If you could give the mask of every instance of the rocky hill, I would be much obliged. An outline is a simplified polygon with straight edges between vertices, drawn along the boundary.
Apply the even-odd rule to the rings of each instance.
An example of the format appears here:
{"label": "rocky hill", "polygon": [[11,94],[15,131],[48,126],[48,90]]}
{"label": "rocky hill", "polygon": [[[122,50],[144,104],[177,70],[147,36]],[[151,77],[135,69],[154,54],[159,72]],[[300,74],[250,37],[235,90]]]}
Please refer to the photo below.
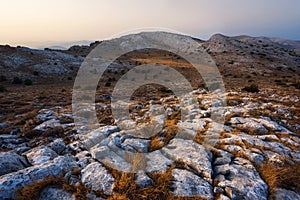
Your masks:
{"label": "rocky hill", "polygon": [[[227,89],[241,89],[249,83],[254,82],[262,87],[275,88],[293,90],[294,86],[298,84],[300,72],[300,41],[293,41],[276,38],[256,37],[244,36],[228,37],[220,34],[216,34],[206,41],[201,40],[194,38],[202,45],[215,61],[223,77]],[[64,81],[68,79],[74,79],[77,71],[81,63],[86,55],[101,42],[97,41],[87,46],[73,46],[66,50],[53,50],[49,49],[41,50],[37,50],[21,47],[0,46],[0,72],[10,83],[16,75],[24,79],[31,79],[36,83],[53,82],[53,77],[58,81]],[[141,63],[147,63],[147,61],[130,57],[123,57],[121,66],[118,71],[122,71],[126,64],[132,67],[136,62]],[[164,58],[164,52],[150,52],[159,59],[170,59],[172,56],[168,58]]]}
{"label": "rocky hill", "polygon": [[[78,46],[65,50],[34,50],[22,47],[0,46],[0,57],[1,83],[5,88],[0,95],[0,199],[176,199],[216,199],[220,200],[233,199],[300,199],[300,106],[299,87],[300,65],[299,42],[260,37],[256,38],[245,36],[229,37],[218,34],[213,36],[207,41],[197,40],[214,59],[222,75],[226,87],[224,104],[216,104],[215,99],[222,91],[208,91],[203,84],[200,77],[196,78],[184,60],[173,54],[155,50],[135,52],[122,56],[114,63],[112,70],[106,72],[107,77],[99,82],[104,84],[105,90],[97,91],[95,108],[99,125],[91,130],[86,126],[75,126],[74,122],[79,117],[72,113],[72,98],[73,82],[77,71],[86,54],[99,42],[84,47]],[[125,120],[115,121],[112,115],[110,96],[112,89],[120,77],[134,66],[152,62],[167,63],[188,77],[193,83],[194,91],[183,97],[176,97],[170,90],[156,86],[146,86],[136,91],[130,103],[121,102],[129,107],[131,121]],[[159,123],[164,119],[162,130],[148,137],[142,137],[135,133],[146,129],[151,121]],[[12,84],[16,76],[22,80],[29,79],[33,81],[32,85]],[[93,106],[81,106],[76,111],[83,113],[93,110]],[[224,116],[223,121],[213,120],[213,116]],[[119,128],[122,124],[127,126],[126,131]],[[182,112],[189,114],[182,118]],[[256,86],[246,88],[252,84]]]}

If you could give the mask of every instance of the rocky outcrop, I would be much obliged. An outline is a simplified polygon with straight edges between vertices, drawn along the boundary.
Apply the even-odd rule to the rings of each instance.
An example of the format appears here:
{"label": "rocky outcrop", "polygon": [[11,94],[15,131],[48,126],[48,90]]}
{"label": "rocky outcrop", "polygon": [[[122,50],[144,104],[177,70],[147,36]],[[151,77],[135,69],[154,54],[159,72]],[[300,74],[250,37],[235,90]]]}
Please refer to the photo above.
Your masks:
{"label": "rocky outcrop", "polygon": [[208,181],[211,182],[212,169],[211,164],[211,158],[206,151],[205,147],[194,142],[190,140],[185,140],[176,138],[171,141],[168,145],[161,150],[164,155],[171,160],[184,163],[192,169],[194,170]]}
{"label": "rocky outcrop", "polygon": [[248,160],[241,158],[235,158],[232,163],[221,165],[216,166],[214,169],[216,177],[215,182],[217,187],[219,187],[218,191],[224,191],[226,195],[232,199],[246,198],[247,199],[267,199],[268,195],[268,188],[267,184],[263,181],[253,165]]}
{"label": "rocky outcrop", "polygon": [[12,152],[0,152],[0,176],[23,169],[29,166],[29,165],[25,158],[24,157]]}
{"label": "rocky outcrop", "polygon": [[192,173],[186,170],[174,169],[172,172],[174,179],[172,186],[174,188],[174,192],[173,192],[175,196],[190,197],[196,197],[206,199],[213,199],[213,194],[212,187],[208,182]]}
{"label": "rocky outcrop", "polygon": [[40,146],[35,148],[34,148],[27,152],[23,153],[27,158],[28,162],[32,165],[39,165],[51,160],[58,156],[57,153],[48,147],[44,146]]}
{"label": "rocky outcrop", "polygon": [[15,191],[24,187],[36,181],[45,179],[48,176],[56,176],[61,175],[73,169],[78,168],[74,158],[71,156],[60,156],[53,160],[54,161],[49,161],[43,164],[34,166],[11,173],[4,175],[0,177],[0,199],[15,199],[16,195]]}
{"label": "rocky outcrop", "polygon": [[111,195],[112,193],[114,181],[114,179],[108,172],[104,166],[97,162],[94,162],[85,167],[82,171],[82,177],[81,179],[83,183],[84,184],[88,187],[95,191],[105,191],[103,192],[107,195]]}
{"label": "rocky outcrop", "polygon": [[[140,136],[135,129],[140,130],[147,128],[149,117],[162,120],[161,113],[156,111],[156,107],[145,104],[136,104],[130,115],[138,121],[127,125],[128,130],[124,130],[116,124],[110,125],[102,125],[89,132],[87,126],[74,126],[72,114],[66,108],[58,107],[40,110],[36,117],[40,120],[34,129],[44,133],[58,126],[66,132],[59,136],[53,135],[47,137],[49,143],[43,145],[30,141],[16,133],[7,135],[0,135],[0,141],[3,149],[14,148],[10,151],[0,153],[0,176],[0,198],[16,198],[15,189],[20,189],[38,180],[42,180],[48,176],[64,175],[69,185],[76,186],[81,182],[92,191],[87,197],[94,199],[115,195],[114,187],[118,180],[112,170],[121,172],[135,173],[133,185],[141,187],[156,186],[157,182],[156,177],[162,174],[172,172],[171,185],[173,196],[186,197],[194,197],[206,199],[266,199],[270,198],[279,199],[297,199],[299,195],[293,188],[289,189],[277,188],[273,194],[269,194],[269,187],[259,172],[260,167],[267,161],[282,167],[285,163],[294,164],[300,161],[299,150],[300,137],[297,133],[297,125],[283,121],[278,118],[253,115],[254,111],[261,113],[270,108],[270,112],[280,111],[288,119],[292,119],[293,112],[282,104],[253,102],[253,98],[236,93],[228,93],[236,99],[233,106],[221,105],[217,107],[211,106],[219,102],[208,98],[212,94],[202,90],[197,90],[192,93],[193,97],[185,97],[184,108],[176,101],[175,97],[162,98],[156,102],[151,101],[151,105],[156,103],[165,107],[168,120],[160,131],[148,137]],[[73,195],[57,188],[49,188],[42,191],[41,198],[48,199],[54,198],[73,199]],[[213,113],[224,117],[224,123],[216,122],[210,118]],[[174,113],[178,113],[183,109],[189,114],[183,118],[174,117]],[[104,109],[110,106],[96,105]],[[142,109],[144,116],[138,116]],[[37,146],[32,148],[29,144],[33,144]],[[195,96],[198,100],[195,106]],[[64,121],[66,117],[71,120]],[[300,101],[295,97],[295,102]],[[127,123],[124,119],[123,124]]]}
{"label": "rocky outcrop", "polygon": [[300,199],[300,194],[293,191],[280,188],[277,188],[275,192],[271,197],[272,200],[291,200]]}
{"label": "rocky outcrop", "polygon": [[40,200],[76,200],[75,195],[69,193],[60,189],[52,188],[45,188],[40,195]]}

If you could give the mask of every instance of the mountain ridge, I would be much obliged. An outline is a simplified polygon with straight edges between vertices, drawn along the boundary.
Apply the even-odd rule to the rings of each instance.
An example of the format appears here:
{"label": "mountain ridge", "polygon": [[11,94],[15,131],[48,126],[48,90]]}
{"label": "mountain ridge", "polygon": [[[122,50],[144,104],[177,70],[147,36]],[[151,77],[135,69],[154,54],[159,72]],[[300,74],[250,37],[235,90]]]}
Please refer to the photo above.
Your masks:
{"label": "mountain ridge", "polygon": [[[231,37],[220,34],[215,34],[206,41],[188,36],[182,36],[192,38],[199,42],[206,52],[212,57],[219,69],[229,90],[235,86],[241,88],[252,82],[264,85],[269,78],[265,77],[271,77],[269,84],[273,86],[289,86],[297,83],[300,75],[300,41],[294,41],[275,38],[259,37],[252,37],[243,35]],[[78,69],[84,59],[101,41],[96,41],[87,45],[75,45],[66,50],[48,49],[40,50],[32,49],[25,47],[11,47],[8,45],[0,46],[0,71],[2,75],[6,76],[7,81],[1,84],[12,82],[13,77],[18,76],[23,79],[32,79],[34,83],[43,83],[44,79],[50,83],[54,76],[57,81],[65,81],[68,79],[74,80]],[[118,64],[120,69],[126,66],[133,66],[133,63],[140,63],[139,55],[135,54],[133,59],[128,57],[122,61],[122,65]],[[156,61],[168,59],[163,52],[152,53]],[[193,79],[193,74],[190,74],[190,79]],[[39,74],[39,76],[34,75],[34,73]]]}

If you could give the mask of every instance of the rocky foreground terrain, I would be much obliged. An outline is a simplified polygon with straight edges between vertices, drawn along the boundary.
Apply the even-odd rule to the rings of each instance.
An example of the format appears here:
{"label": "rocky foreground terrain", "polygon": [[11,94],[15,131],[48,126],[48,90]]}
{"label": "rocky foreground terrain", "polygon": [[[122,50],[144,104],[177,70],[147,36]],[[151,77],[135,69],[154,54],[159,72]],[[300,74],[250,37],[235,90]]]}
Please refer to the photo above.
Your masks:
{"label": "rocky foreground terrain", "polygon": [[[137,91],[129,106],[133,125],[125,121],[116,123],[111,114],[110,99],[111,89],[124,70],[140,63],[151,62],[143,55],[135,52],[131,58],[125,56],[119,59],[118,68],[108,74],[108,78],[103,81],[108,89],[96,93],[96,105],[97,117],[100,125],[90,132],[87,126],[75,126],[71,103],[73,81],[84,55],[90,51],[89,47],[74,47],[66,51],[44,50],[32,50],[21,47],[17,48],[2,46],[0,54],[1,59],[0,70],[6,78],[1,82],[5,88],[0,94],[1,111],[0,116],[0,199],[166,199],[288,199],[293,200],[300,199],[300,121],[299,72],[300,60],[297,42],[286,41],[263,38],[252,38],[244,36],[232,38],[216,34],[208,41],[199,41],[215,60],[224,78],[226,89],[226,105],[216,105],[214,98],[220,91],[207,91],[200,80],[193,82],[195,91],[184,97],[181,103],[170,91],[159,88],[148,88],[150,92]],[[141,129],[151,122],[160,121],[165,118],[162,130],[146,139],[135,134],[136,128]],[[167,59],[171,60],[169,64],[174,64],[174,55],[154,51],[155,61],[165,63]],[[15,75],[23,79],[32,79],[32,85],[11,84]],[[215,121],[210,117],[216,113],[224,117],[224,121]],[[256,84],[258,90],[242,89],[251,84]],[[126,158],[124,151],[134,153],[134,158]],[[129,125],[127,130],[123,130],[117,125],[121,123]],[[183,111],[188,112],[188,117],[180,116]],[[190,74],[177,66],[183,73]],[[164,115],[160,113],[163,106]],[[175,62],[181,62],[177,57]],[[49,67],[44,66],[49,63]]]}

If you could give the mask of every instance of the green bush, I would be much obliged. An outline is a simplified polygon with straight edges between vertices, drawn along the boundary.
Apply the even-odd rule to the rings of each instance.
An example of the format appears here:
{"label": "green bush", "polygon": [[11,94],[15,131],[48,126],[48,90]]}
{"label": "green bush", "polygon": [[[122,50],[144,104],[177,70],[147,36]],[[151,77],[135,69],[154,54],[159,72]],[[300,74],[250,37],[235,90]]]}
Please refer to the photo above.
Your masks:
{"label": "green bush", "polygon": [[0,92],[4,92],[7,91],[5,87],[2,85],[0,85]]}
{"label": "green bush", "polygon": [[13,84],[22,84],[23,82],[23,80],[22,79],[18,77],[14,77],[12,83]]}
{"label": "green bush", "polygon": [[6,76],[2,75],[0,77],[0,82],[3,82],[7,80]]}
{"label": "green bush", "polygon": [[247,86],[242,89],[244,91],[254,93],[260,92],[259,91],[258,85],[254,84],[249,85],[251,86]]}
{"label": "green bush", "polygon": [[300,89],[300,82],[295,82],[297,83],[292,84],[296,89]]}
{"label": "green bush", "polygon": [[39,74],[39,72],[37,71],[33,71],[33,75],[38,76]]}
{"label": "green bush", "polygon": [[198,86],[200,87],[198,88],[207,89],[206,84],[205,83],[202,83]]}
{"label": "green bush", "polygon": [[25,85],[32,85],[32,80],[28,79],[25,79],[24,84]]}
{"label": "green bush", "polygon": [[111,82],[106,82],[105,86],[108,87],[112,86],[111,85]]}

